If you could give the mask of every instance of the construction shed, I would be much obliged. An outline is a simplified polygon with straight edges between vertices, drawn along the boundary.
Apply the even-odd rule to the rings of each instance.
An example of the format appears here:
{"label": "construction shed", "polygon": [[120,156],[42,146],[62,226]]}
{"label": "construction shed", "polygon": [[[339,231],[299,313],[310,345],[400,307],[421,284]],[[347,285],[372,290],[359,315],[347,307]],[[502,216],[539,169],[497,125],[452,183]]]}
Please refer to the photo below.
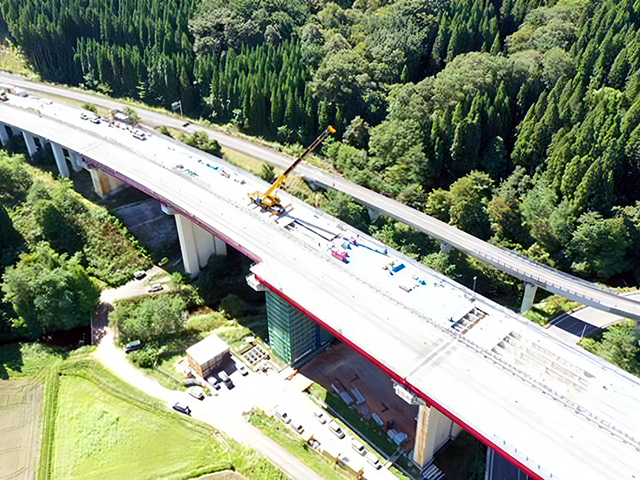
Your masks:
{"label": "construction shed", "polygon": [[224,363],[230,357],[230,346],[216,335],[212,334],[196,344],[190,347],[186,350],[189,364],[198,375],[205,378],[209,373]]}

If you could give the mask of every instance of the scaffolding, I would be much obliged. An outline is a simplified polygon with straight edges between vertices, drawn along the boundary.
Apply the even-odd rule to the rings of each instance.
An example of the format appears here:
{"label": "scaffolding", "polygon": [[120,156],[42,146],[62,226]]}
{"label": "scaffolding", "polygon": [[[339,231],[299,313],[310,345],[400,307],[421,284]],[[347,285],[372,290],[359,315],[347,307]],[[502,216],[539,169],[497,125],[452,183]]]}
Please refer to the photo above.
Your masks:
{"label": "scaffolding", "polygon": [[268,324],[269,344],[275,354],[290,365],[294,365],[326,345],[334,338],[303,313],[272,292],[266,291],[266,301]]}

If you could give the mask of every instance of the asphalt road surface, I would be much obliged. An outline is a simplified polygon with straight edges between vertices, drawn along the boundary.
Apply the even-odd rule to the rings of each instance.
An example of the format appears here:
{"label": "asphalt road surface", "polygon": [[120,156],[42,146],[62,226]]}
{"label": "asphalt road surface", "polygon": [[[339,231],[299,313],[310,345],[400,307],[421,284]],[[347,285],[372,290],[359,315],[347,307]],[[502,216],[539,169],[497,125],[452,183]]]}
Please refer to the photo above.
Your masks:
{"label": "asphalt road surface", "polygon": [[[625,317],[615,314],[608,313],[589,307],[587,307],[570,313],[565,314],[552,321],[548,328],[549,331],[568,343],[575,344],[583,338],[588,336],[598,330],[622,321]],[[636,292],[626,296],[632,299],[640,300],[640,292]]]}

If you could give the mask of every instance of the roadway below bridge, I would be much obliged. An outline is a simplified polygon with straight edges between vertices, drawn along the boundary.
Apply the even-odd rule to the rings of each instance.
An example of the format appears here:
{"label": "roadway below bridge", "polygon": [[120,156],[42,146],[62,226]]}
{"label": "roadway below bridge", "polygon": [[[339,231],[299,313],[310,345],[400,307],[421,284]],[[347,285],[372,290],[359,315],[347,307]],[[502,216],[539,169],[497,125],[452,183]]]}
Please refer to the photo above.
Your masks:
{"label": "roadway below bridge", "polygon": [[[303,162],[296,169],[296,173],[323,186],[349,194],[358,202],[382,214],[387,215],[490,265],[524,281],[528,284],[596,309],[640,321],[640,302],[634,299],[623,297],[611,290],[557,270],[511,251],[494,246],[441,221],[389,198],[353,183],[341,177]],[[185,125],[186,120],[137,107],[142,123],[152,128],[164,125],[189,133],[204,130],[222,146],[263,161],[267,161],[284,169],[294,161],[292,157],[247,140],[212,129],[191,124]],[[74,99],[78,101],[96,104],[111,109],[123,108],[123,104],[107,97],[85,93],[56,86],[29,81],[18,75],[0,73],[0,81],[14,84],[30,91]]]}
{"label": "roadway below bridge", "polygon": [[[44,104],[38,112],[5,103],[0,104],[0,122],[81,153],[86,164],[139,188],[203,227],[258,262],[252,270],[265,286],[291,303],[438,410],[535,478],[637,480],[640,457],[640,381],[581,349],[565,345],[543,329],[396,252],[381,253],[354,247],[350,264],[341,263],[329,255],[325,244],[306,229],[296,229],[290,221],[316,222],[318,231],[334,228],[341,243],[360,233],[283,193],[292,213],[280,220],[247,205],[247,193],[265,188],[266,183],[212,158],[154,135],[143,143],[121,130],[80,120],[78,112],[63,117],[59,107]],[[378,265],[392,260],[402,261],[407,267],[392,277]],[[399,289],[398,279],[417,284],[409,289]]]}

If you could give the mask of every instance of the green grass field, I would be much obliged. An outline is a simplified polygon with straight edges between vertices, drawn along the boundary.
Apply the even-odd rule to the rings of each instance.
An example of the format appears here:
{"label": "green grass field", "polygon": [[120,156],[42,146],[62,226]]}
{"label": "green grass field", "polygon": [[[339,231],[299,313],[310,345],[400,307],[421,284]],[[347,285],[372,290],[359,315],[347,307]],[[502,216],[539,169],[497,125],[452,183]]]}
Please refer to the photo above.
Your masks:
{"label": "green grass field", "polygon": [[213,464],[216,457],[220,457],[221,447],[213,436],[202,431],[196,431],[175,415],[158,415],[112,395],[89,380],[75,376],[63,376],[60,380],[58,399],[58,410],[54,439],[54,463],[52,479],[105,479],[126,478],[151,479],[190,478],[188,472],[202,472],[223,469],[231,465]]}

